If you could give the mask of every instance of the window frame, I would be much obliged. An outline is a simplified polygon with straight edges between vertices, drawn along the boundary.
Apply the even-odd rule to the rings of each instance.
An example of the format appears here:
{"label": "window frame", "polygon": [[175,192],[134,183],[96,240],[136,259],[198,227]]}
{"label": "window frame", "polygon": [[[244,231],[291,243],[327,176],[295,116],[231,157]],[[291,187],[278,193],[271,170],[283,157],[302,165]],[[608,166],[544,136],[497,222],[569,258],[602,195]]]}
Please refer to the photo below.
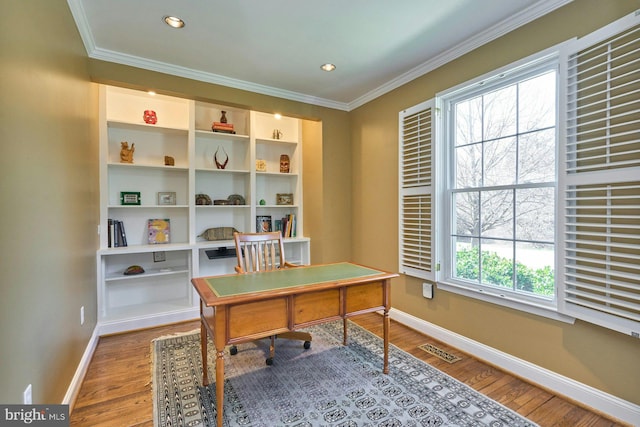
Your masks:
{"label": "window frame", "polygon": [[[554,319],[572,323],[574,319],[558,312],[558,256],[560,236],[558,228],[561,202],[558,184],[563,172],[560,167],[560,122],[563,91],[562,87],[563,75],[560,52],[565,42],[488,73],[436,94],[436,107],[441,113],[439,119],[440,132],[435,135],[435,144],[438,148],[439,157],[437,163],[441,172],[436,179],[435,186],[436,190],[435,203],[439,208],[436,218],[436,229],[442,230],[441,237],[437,241],[438,248],[434,251],[442,256],[438,261],[441,267],[437,274],[436,282],[439,288],[469,297]],[[450,140],[454,114],[449,109],[454,102],[462,98],[466,99],[510,85],[539,74],[546,70],[556,70],[556,177],[554,189],[555,196],[555,227],[554,234],[555,254],[554,258],[555,290],[553,298],[545,298],[456,279],[453,275],[453,262],[451,237],[453,228],[453,185],[455,181],[452,150],[455,148]]]}

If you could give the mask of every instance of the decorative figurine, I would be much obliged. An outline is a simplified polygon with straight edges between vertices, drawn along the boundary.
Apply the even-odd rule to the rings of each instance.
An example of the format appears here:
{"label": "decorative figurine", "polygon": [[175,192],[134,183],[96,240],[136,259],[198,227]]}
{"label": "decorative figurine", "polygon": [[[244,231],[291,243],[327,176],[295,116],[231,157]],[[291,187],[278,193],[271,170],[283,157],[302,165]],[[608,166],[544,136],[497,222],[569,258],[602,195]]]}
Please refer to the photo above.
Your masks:
{"label": "decorative figurine", "polygon": [[175,161],[173,157],[169,156],[164,156],[164,164],[167,166],[173,166],[175,165]]}
{"label": "decorative figurine", "polygon": [[227,164],[228,164],[229,158],[228,153],[227,155],[226,150],[222,146],[223,150],[224,154],[225,154],[226,158],[223,163],[220,163],[217,158],[217,155],[220,147],[219,146],[214,155],[214,161],[217,168],[218,169],[225,169]]}
{"label": "decorative figurine", "polygon": [[154,124],[154,126],[157,122],[157,117],[155,111],[151,110],[145,110],[143,115],[143,119],[145,123],[150,124]]}
{"label": "decorative figurine", "polygon": [[206,194],[200,193],[201,194],[196,194],[196,205],[212,205],[212,201],[210,197]]}
{"label": "decorative figurine", "polygon": [[228,123],[226,115],[226,111],[221,111],[220,121],[216,122],[215,120],[212,124],[212,131],[215,132],[234,134],[236,134],[233,123]]}
{"label": "decorative figurine", "polygon": [[229,204],[234,205],[245,205],[245,198],[241,195],[237,194],[233,194],[229,196],[227,200],[228,200]]}
{"label": "decorative figurine", "polygon": [[130,149],[127,141],[122,141],[121,143],[120,160],[121,163],[133,163],[133,156],[135,149],[135,143],[132,143]]}
{"label": "decorative figurine", "polygon": [[234,240],[234,233],[239,231],[232,227],[215,227],[211,228],[205,230],[202,234],[201,234],[196,237],[201,237],[209,241],[222,240]]}
{"label": "decorative figurine", "polygon": [[283,135],[283,134],[280,130],[276,129],[275,128],[272,134],[272,138],[274,139],[278,139],[279,141]]}
{"label": "decorative figurine", "polygon": [[289,173],[290,169],[290,160],[288,155],[284,154],[283,153],[280,157],[280,172],[283,173]]}
{"label": "decorative figurine", "polygon": [[125,270],[123,274],[126,275],[133,275],[142,274],[146,271],[141,266],[137,265],[132,265],[125,269]]}

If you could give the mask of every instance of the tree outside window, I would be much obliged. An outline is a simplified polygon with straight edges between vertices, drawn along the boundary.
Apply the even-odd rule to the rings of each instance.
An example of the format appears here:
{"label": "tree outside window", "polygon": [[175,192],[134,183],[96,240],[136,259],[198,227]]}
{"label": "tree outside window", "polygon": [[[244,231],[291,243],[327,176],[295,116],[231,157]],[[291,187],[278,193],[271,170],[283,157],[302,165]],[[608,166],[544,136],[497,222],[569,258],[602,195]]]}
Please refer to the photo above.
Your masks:
{"label": "tree outside window", "polygon": [[452,276],[457,279],[540,297],[554,297],[554,266],[556,162],[556,70],[547,70],[538,74],[472,94],[466,97],[459,97],[449,105],[453,120],[450,134],[452,179],[451,188],[451,230],[453,267]]}

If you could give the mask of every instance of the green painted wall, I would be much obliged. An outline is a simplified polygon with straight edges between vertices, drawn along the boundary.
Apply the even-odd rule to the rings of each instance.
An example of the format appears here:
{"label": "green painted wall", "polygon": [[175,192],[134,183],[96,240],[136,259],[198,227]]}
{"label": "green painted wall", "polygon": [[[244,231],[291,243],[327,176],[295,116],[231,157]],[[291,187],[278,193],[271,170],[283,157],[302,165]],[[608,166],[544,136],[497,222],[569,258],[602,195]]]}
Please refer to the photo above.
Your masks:
{"label": "green painted wall", "polygon": [[[304,127],[310,145],[305,147],[305,231],[312,239],[312,262],[348,260],[397,271],[397,209],[398,111],[430,98],[437,92],[572,37],[582,35],[640,8],[640,0],[576,0],[559,10],[484,46],[349,113],[94,60],[89,61],[65,0],[1,1],[6,14],[0,40],[2,98],[0,104],[2,151],[0,268],[2,273],[0,373],[3,379],[0,403],[20,403],[25,386],[32,382],[35,403],[61,402],[96,323],[95,251],[97,247],[97,89],[90,81],[113,84],[227,104],[310,119]],[[639,341],[580,321],[571,326],[440,291],[429,301],[421,297],[421,281],[403,278],[394,281],[392,297],[393,307],[640,405]],[[79,326],[79,308],[85,305],[87,324]]]}
{"label": "green painted wall", "polygon": [[[34,403],[61,403],[96,324],[96,264],[98,196],[97,191],[97,86],[90,83],[86,53],[65,0],[16,1],[1,0],[5,23],[0,28],[0,135],[2,147],[0,158],[0,262],[1,280],[0,315],[0,403],[22,403],[22,393],[28,384],[32,384]],[[85,306],[86,323],[80,327],[80,306]]]}
{"label": "green painted wall", "polygon": [[[575,0],[564,7],[467,54],[351,112],[353,191],[353,257],[355,261],[397,271],[398,255],[398,112],[433,97],[439,92],[576,36],[584,35],[640,8],[640,0]],[[635,338],[579,321],[572,325],[551,320],[486,303],[436,289],[434,300],[422,298],[422,281],[406,277],[394,282],[391,305],[400,310],[492,347],[634,403],[640,404],[640,342]]]}

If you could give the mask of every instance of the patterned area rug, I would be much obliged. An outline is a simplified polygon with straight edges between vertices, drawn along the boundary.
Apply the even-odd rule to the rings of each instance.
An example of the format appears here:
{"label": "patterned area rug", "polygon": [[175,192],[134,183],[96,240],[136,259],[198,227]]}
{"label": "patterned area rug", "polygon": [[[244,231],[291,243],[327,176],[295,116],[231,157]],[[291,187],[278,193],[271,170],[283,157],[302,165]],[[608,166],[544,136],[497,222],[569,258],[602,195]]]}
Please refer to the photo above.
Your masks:
{"label": "patterned area rug", "polygon": [[[272,427],[277,426],[309,427],[314,426],[350,427],[361,426],[393,427],[408,426],[532,426],[536,425],[500,404],[392,345],[389,349],[389,375],[382,374],[382,339],[349,321],[347,346],[342,346],[342,322],[338,321],[307,329],[313,334],[312,349],[304,350],[301,342],[277,340],[274,365],[268,367],[264,362],[268,353],[268,340],[238,345],[239,354],[232,356],[225,352],[225,379],[224,426]],[[158,427],[183,426],[214,426],[216,417],[215,402],[215,383],[201,387],[202,371],[198,330],[185,335],[160,338],[152,342],[154,406],[154,424]],[[213,348],[209,345],[209,379],[215,380]]]}

